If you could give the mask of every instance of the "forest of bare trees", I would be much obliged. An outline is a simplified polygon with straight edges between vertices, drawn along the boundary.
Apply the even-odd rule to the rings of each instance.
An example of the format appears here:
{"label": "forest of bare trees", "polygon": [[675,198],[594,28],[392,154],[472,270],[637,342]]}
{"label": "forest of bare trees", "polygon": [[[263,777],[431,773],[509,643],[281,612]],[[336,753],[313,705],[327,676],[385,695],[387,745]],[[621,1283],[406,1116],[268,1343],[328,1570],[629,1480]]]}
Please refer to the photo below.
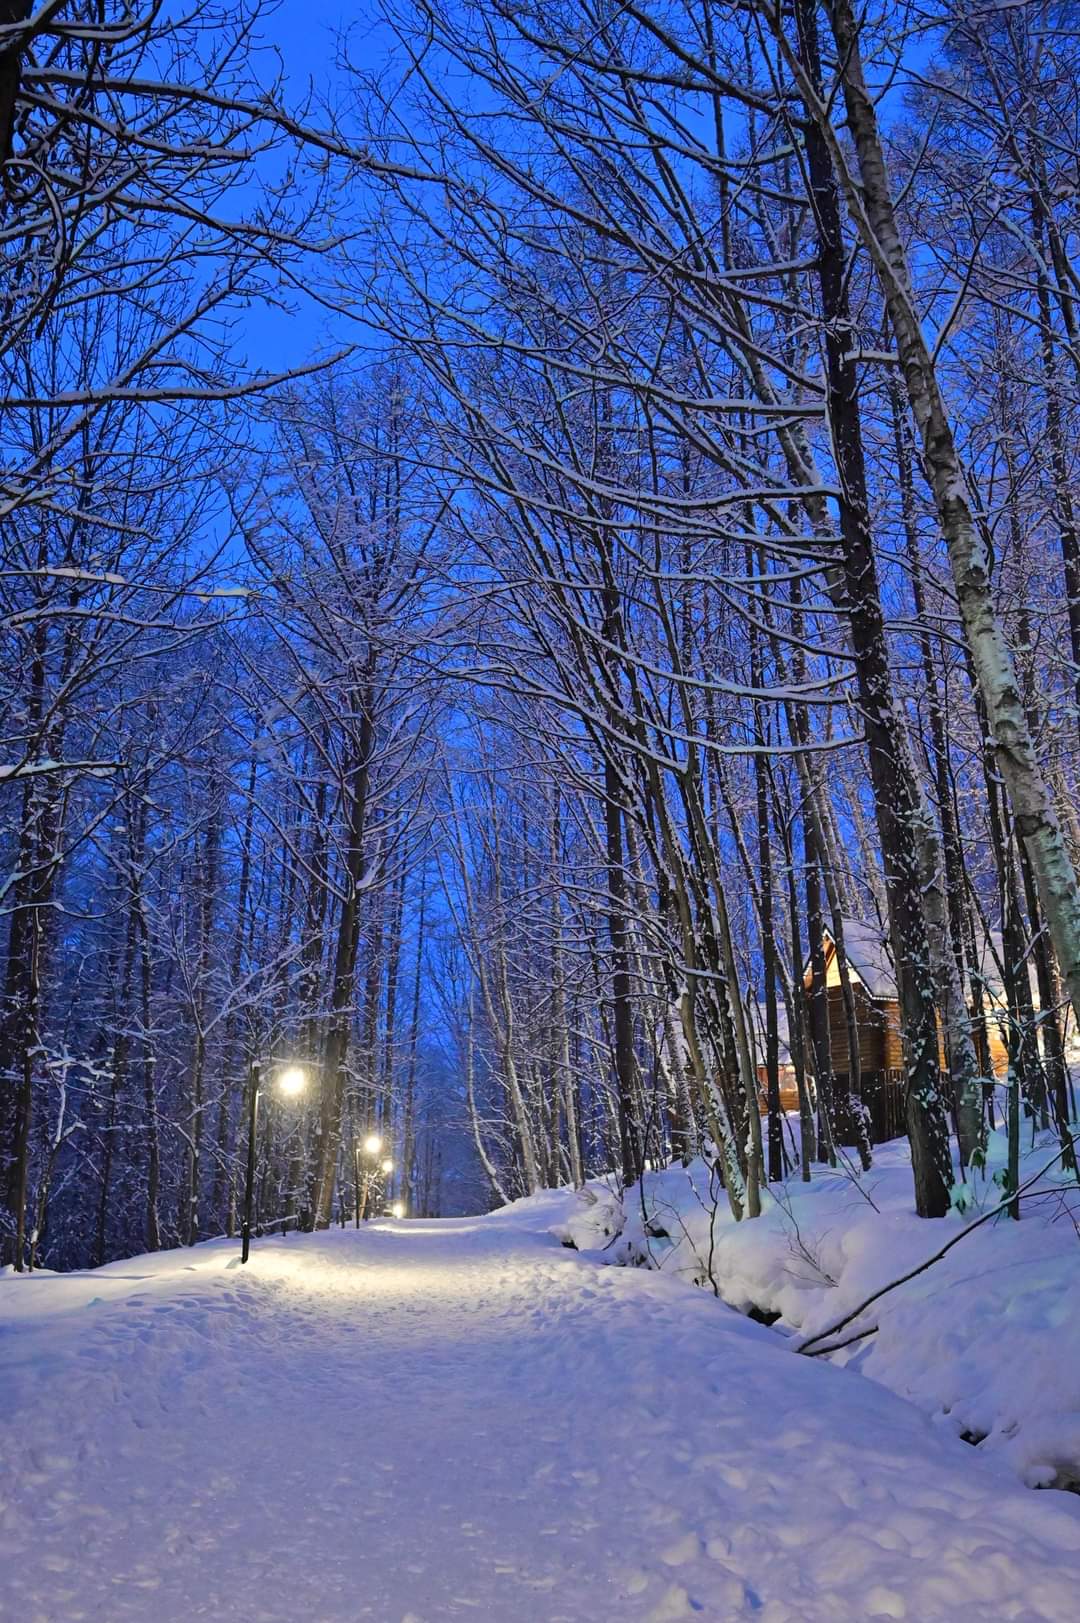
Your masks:
{"label": "forest of bare trees", "polygon": [[[256,0],[174,14],[149,0],[15,0],[0,6],[1,474],[0,1264],[69,1269],[237,1229],[251,1088],[287,1060],[310,1079],[295,1102],[268,1091],[257,1144],[257,1221],[323,1227],[396,1199],[411,1215],[455,1211],[705,1153],[736,1219],[754,1219],[768,1183],[827,1164],[869,1169],[888,1097],[910,1142],[915,1210],[939,1218],[982,1167],[987,1129],[1008,1130],[1013,1193],[1023,1135],[1049,1128],[1072,1168],[1076,1110],[1069,1070],[1080,998],[1080,14],[1074,4],[737,0],[386,0],[376,39],[344,33],[322,84],[305,92],[273,51],[273,7]],[[309,360],[295,367],[245,363],[248,312],[314,308]],[[872,1061],[859,952],[879,941],[895,993],[896,1063]],[[394,1166],[376,1177],[364,1146],[375,1133]]]}

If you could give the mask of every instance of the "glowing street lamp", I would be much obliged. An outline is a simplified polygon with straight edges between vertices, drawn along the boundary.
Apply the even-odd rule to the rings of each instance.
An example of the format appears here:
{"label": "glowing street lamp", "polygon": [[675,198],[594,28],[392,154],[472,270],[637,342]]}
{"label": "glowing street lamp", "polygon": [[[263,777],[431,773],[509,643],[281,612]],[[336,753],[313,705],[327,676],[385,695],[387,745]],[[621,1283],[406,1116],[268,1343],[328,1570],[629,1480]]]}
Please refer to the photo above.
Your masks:
{"label": "glowing street lamp", "polygon": [[[261,1063],[256,1059],[251,1065],[249,1080],[249,1106],[247,1160],[242,1237],[241,1262],[246,1263],[249,1257],[254,1191],[258,1112],[260,1088]],[[305,1091],[308,1081],[308,1072],[298,1064],[288,1063],[277,1073],[276,1082],[278,1090],[285,1098],[296,1098]]]}
{"label": "glowing street lamp", "polygon": [[287,1067],[280,1072],[276,1080],[279,1092],[285,1097],[296,1097],[306,1089],[308,1080],[307,1073],[302,1067],[295,1065]]}
{"label": "glowing street lamp", "polygon": [[404,1202],[399,1200],[392,1203],[390,1209],[391,1216],[396,1219],[400,1219],[404,1217],[406,1208]]}
{"label": "glowing street lamp", "polygon": [[[384,1137],[378,1132],[373,1131],[364,1138],[361,1144],[356,1144],[354,1150],[355,1188],[355,1224],[358,1229],[362,1220],[367,1218],[372,1185],[377,1171],[387,1177],[394,1169],[394,1160],[389,1156],[379,1159],[384,1148]],[[369,1164],[361,1170],[361,1150]]]}

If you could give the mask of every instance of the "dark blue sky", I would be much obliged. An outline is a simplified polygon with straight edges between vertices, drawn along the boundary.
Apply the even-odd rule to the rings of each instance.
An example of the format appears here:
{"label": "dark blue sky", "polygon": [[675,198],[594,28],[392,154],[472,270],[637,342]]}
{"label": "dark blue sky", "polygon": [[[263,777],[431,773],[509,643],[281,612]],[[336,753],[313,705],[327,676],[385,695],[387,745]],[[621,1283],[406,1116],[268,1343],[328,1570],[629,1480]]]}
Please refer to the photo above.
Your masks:
{"label": "dark blue sky", "polygon": [[[338,105],[348,94],[348,72],[338,65],[343,43],[351,65],[361,72],[377,68],[387,57],[391,42],[375,20],[378,0],[282,0],[266,10],[260,31],[261,43],[278,51],[286,75],[288,99],[293,109],[303,104],[311,90],[316,107],[326,99]],[[377,337],[359,321],[333,315],[325,307],[299,293],[291,293],[289,313],[260,305],[242,313],[237,330],[237,348],[252,370],[277,371],[300,365],[311,356],[350,345],[378,345]],[[928,40],[916,36],[906,41],[904,60],[909,69],[923,70],[932,51]],[[892,115],[903,114],[904,82],[891,79],[884,105]],[[268,56],[261,64],[268,85],[276,69]]]}
{"label": "dark blue sky", "polygon": [[[334,0],[327,6],[315,0],[281,0],[275,9],[268,9],[259,32],[263,45],[278,50],[286,74],[289,103],[295,108],[306,100],[310,86],[317,104],[325,100],[339,101],[348,78],[337,66],[342,33],[348,34],[350,60],[362,71],[376,65],[386,47],[371,19],[371,8],[362,0]],[[356,323],[336,319],[316,302],[292,293],[290,314],[262,306],[243,312],[237,334],[238,347],[252,369],[276,371],[302,363],[312,352],[364,340],[364,334]],[[267,83],[274,70],[269,56],[260,61]],[[322,115],[316,113],[312,122],[323,123]]]}

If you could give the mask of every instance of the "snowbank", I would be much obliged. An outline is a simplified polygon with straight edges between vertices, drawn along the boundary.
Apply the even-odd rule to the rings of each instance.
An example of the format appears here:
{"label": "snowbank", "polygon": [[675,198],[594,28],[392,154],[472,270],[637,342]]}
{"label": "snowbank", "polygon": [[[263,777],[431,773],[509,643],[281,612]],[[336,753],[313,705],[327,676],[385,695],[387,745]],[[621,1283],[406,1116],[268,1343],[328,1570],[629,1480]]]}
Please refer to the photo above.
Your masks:
{"label": "snowbank", "polygon": [[[835,1338],[840,1341],[876,1325],[877,1330],[830,1356],[911,1400],[940,1424],[1007,1462],[1029,1486],[1080,1487],[1080,1190],[1056,1168],[1023,1199],[1021,1222],[992,1216],[933,1266],[871,1306]],[[602,1182],[572,1199],[553,1231],[563,1240],[608,1262],[652,1267],[710,1289],[738,1310],[762,1317],[799,1343],[836,1323],[882,1286],[923,1262],[1002,1197],[994,1175],[1004,1161],[1001,1135],[991,1140],[987,1173],[971,1190],[967,1209],[939,1222],[920,1221],[912,1211],[911,1174],[906,1141],[879,1147],[873,1170],[861,1180],[816,1168],[810,1185],[793,1178],[769,1195],[761,1220],[735,1224],[704,1163],[652,1172],[620,1202]],[[1043,1136],[1026,1156],[1021,1181],[1051,1160],[1055,1142]]]}

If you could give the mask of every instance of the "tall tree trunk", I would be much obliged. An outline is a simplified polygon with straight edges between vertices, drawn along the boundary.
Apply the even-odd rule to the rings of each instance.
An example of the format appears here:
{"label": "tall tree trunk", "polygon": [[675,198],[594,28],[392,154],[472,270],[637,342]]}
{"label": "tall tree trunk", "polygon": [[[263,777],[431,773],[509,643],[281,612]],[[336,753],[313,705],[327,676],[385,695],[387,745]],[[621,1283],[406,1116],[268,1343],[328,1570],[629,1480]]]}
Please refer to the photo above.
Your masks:
{"label": "tall tree trunk", "polygon": [[[555,1051],[552,1056],[558,1080],[557,1092],[561,1100],[566,1143],[566,1163],[573,1186],[580,1189],[584,1182],[578,1114],[577,1081],[570,1059],[569,1013],[567,1008],[563,940],[562,893],[560,883],[552,884],[551,919],[551,943],[552,1020]],[[557,882],[561,878],[563,861],[560,787],[556,784],[553,791],[550,836],[551,873]],[[639,873],[639,859],[635,864],[635,875]]]}
{"label": "tall tree trunk", "polygon": [[364,857],[370,765],[375,737],[373,714],[374,694],[370,682],[356,698],[361,721],[346,786],[348,810],[344,859],[344,897],[340,911],[333,968],[330,1017],[323,1057],[319,1149],[314,1215],[318,1228],[330,1226],[340,1149],[345,1088],[345,1076],[359,939],[359,914]]}
{"label": "tall tree trunk", "polygon": [[[859,23],[850,0],[826,0],[837,50],[848,132],[857,153],[859,174],[856,181],[830,117],[830,109],[791,52],[786,53],[799,81],[813,123],[828,142],[843,183],[848,208],[880,278],[906,386],[923,447],[924,462],[946,545],[965,633],[991,729],[997,767],[1007,786],[1019,834],[1028,850],[1052,940],[1073,1005],[1080,1008],[1080,889],[1027,723],[1013,659],[991,592],[990,551],[976,517],[948,411],[918,313],[904,240],[898,224],[873,97],[866,84],[859,40]],[[783,27],[775,26],[773,34],[784,49]]]}
{"label": "tall tree trunk", "polygon": [[[759,874],[758,903],[765,1013],[765,1061],[768,1122],[767,1168],[769,1181],[779,1181],[784,1174],[783,1127],[780,1096],[777,979],[777,959],[774,911],[774,888],[766,755],[767,725],[763,703],[754,700],[754,739],[756,751],[753,757]],[[757,691],[764,685],[759,630],[752,618],[748,630],[751,654],[751,685]],[[747,547],[748,575],[753,573],[754,557]],[[758,563],[761,574],[766,570],[763,554]]]}
{"label": "tall tree trunk", "polygon": [[807,1003],[804,984],[804,968],[807,954],[803,951],[794,849],[790,822],[780,815],[775,777],[771,772],[775,823],[781,834],[787,887],[791,961],[794,971],[787,1008],[789,1048],[795,1073],[799,1105],[800,1131],[799,1155],[801,1181],[811,1182],[811,1166],[818,1154],[814,1104],[808,1080],[806,1055]]}
{"label": "tall tree trunk", "polygon": [[[981,1077],[992,1074],[982,1014],[982,989],[976,977],[972,1013],[968,1011],[963,990],[965,947],[964,866],[959,830],[954,809],[946,729],[929,633],[915,513],[912,449],[896,383],[890,390],[903,524],[916,616],[919,626],[918,638],[929,717],[932,761],[941,833],[940,848],[928,814],[923,817],[920,863],[932,961],[939,990],[962,1168],[983,1148]],[[982,1033],[983,1055],[978,1054],[973,1029]]]}
{"label": "tall tree trunk", "polygon": [[1035,965],[1040,1006],[1037,1021],[1037,1029],[1042,1038],[1043,1061],[1052,1113],[1062,1150],[1062,1166],[1076,1174],[1077,1159],[1069,1128],[1068,1087],[1068,1070],[1057,1007],[1059,983],[1040,913],[1037,892],[1026,851],[1021,846],[1019,855],[1021,875],[1032,935],[1031,955]]}
{"label": "tall tree trunk", "polygon": [[402,1172],[400,1186],[402,1196],[411,1208],[416,1140],[416,1092],[422,974],[426,917],[427,889],[426,874],[422,877],[418,911],[416,952],[413,974],[409,1039],[409,1055],[403,1114],[402,1141]]}
{"label": "tall tree trunk", "polygon": [[397,880],[391,914],[390,933],[387,956],[382,1068],[377,1115],[381,1125],[391,1137],[393,1133],[396,1100],[395,1095],[398,983],[402,942],[402,930],[407,868],[403,857]]}
{"label": "tall tree trunk", "polygon": [[220,788],[215,785],[211,792],[217,797],[205,831],[202,862],[197,872],[199,891],[199,942],[192,1010],[195,1038],[190,1082],[186,1190],[178,1227],[182,1238],[189,1245],[194,1245],[200,1237],[200,1218],[201,1172],[208,1012],[210,1005],[210,978],[212,966],[212,933],[218,895],[221,849],[221,817]]}
{"label": "tall tree trunk", "polygon": [[[1076,726],[1080,730],[1080,547],[1066,445],[1066,438],[1059,395],[1061,386],[1057,373],[1048,279],[1040,264],[1037,279],[1037,298],[1040,327],[1040,347],[1044,386],[1046,429],[1049,448],[1055,510],[1059,532],[1073,673],[1073,698]],[[1046,214],[1039,191],[1032,192],[1033,231],[1041,259],[1045,236]],[[1066,306],[1071,310],[1071,298]]]}
{"label": "tall tree trunk", "polygon": [[809,1019],[818,1107],[818,1148],[822,1158],[835,1168],[836,1162],[834,1108],[835,1083],[832,1062],[823,919],[816,830],[813,818],[804,814],[803,832],[806,906],[811,982],[809,997]]}
{"label": "tall tree trunk", "polygon": [[841,485],[840,526],[843,543],[843,569],[833,588],[849,619],[882,855],[905,1054],[907,1123],[911,1147],[917,1211],[924,1216],[941,1216],[948,1210],[952,1180],[946,1117],[941,1095],[934,992],[930,974],[930,947],[922,904],[916,828],[919,796],[906,760],[902,724],[894,703],[872,535],[860,419],[854,333],[848,302],[848,265],[842,233],[837,175],[826,135],[812,114],[822,95],[816,0],[796,0],[800,62],[809,118],[804,134],[818,240],[818,279],[821,290],[828,404],[834,454]]}
{"label": "tall tree trunk", "polygon": [[[217,1150],[211,1199],[214,1218],[231,1237],[233,1204],[230,1186],[233,1180],[230,1172],[235,1101],[243,1099],[243,1078],[242,1055],[236,1041],[238,1015],[234,1004],[228,1013],[222,1045],[222,1072],[216,1131]],[[233,939],[229,963],[229,992],[233,996],[240,985],[252,865],[252,841],[258,761],[253,747],[247,781]]]}
{"label": "tall tree trunk", "polygon": [[606,847],[607,917],[611,963],[611,999],[614,1040],[614,1061],[622,1178],[626,1188],[634,1183],[642,1173],[642,1158],[634,1109],[637,1090],[637,1059],[634,1041],[633,1012],[627,908],[627,881],[624,859],[622,820],[623,793],[618,770],[610,756],[606,755],[604,767],[604,811]]}

